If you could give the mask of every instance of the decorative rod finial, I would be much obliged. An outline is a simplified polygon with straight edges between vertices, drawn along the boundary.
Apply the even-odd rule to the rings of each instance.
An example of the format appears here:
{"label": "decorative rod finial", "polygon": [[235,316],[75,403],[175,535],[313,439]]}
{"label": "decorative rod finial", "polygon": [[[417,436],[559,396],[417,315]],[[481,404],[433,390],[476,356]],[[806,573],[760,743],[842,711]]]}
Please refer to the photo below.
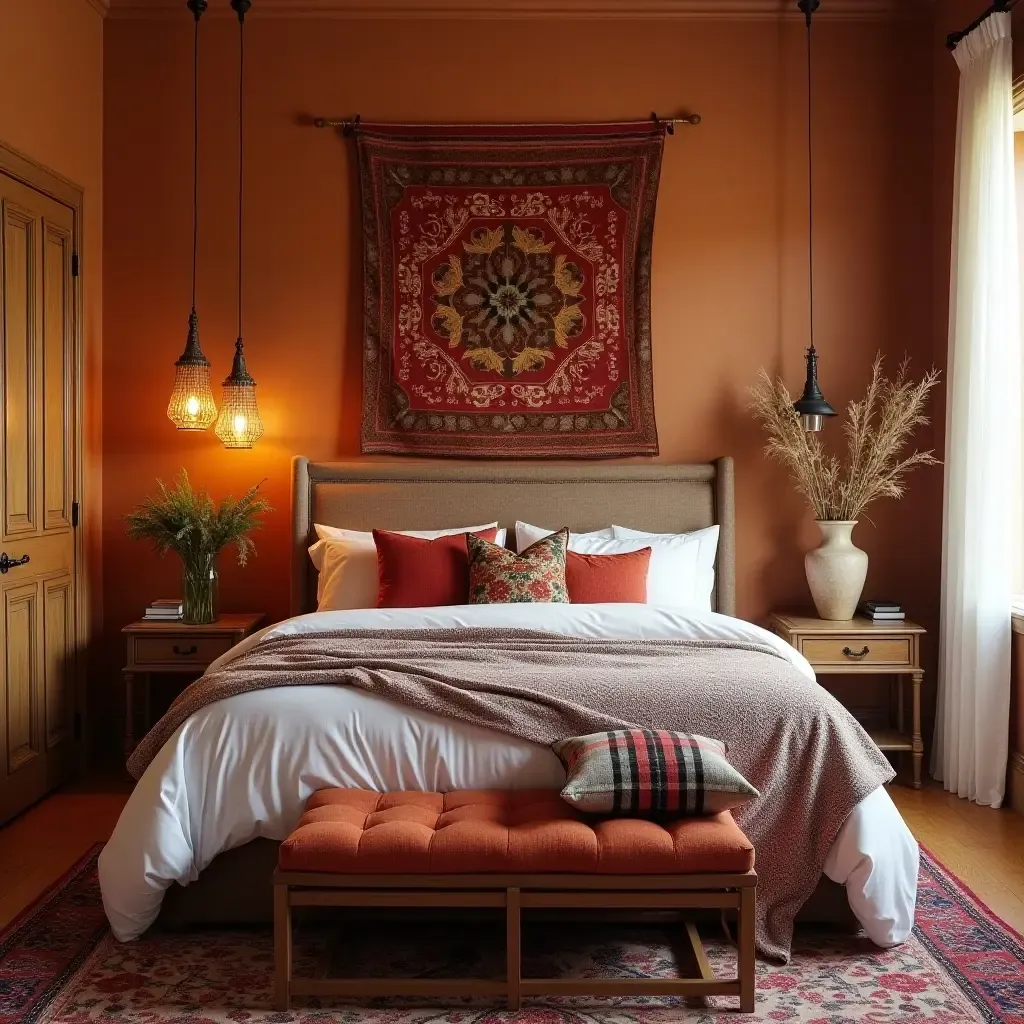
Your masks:
{"label": "decorative rod finial", "polygon": [[192,12],[194,19],[197,23],[208,8],[208,0],[187,0],[187,8]]}
{"label": "decorative rod finial", "polygon": [[798,0],[797,5],[798,9],[804,14],[807,27],[811,28],[812,18],[813,14],[820,8],[820,0]]}

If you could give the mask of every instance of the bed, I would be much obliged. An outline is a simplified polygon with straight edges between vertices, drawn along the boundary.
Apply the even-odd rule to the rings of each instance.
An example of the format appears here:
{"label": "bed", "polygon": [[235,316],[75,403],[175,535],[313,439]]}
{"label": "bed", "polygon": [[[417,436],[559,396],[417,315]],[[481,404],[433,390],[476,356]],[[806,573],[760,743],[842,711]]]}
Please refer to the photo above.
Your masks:
{"label": "bed", "polygon": [[[290,618],[245,641],[248,648],[265,638],[316,630],[489,628],[508,625],[585,637],[616,635],[638,638],[728,636],[779,648],[777,654],[814,679],[798,654],[762,629],[732,617],[735,612],[734,483],[731,459],[696,465],[635,464],[315,463],[296,457],[293,470]],[[128,940],[142,933],[160,914],[167,923],[270,921],[270,873],[278,842],[292,829],[311,790],[344,785],[383,789],[520,788],[561,785],[562,767],[547,747],[392,704],[348,687],[285,687],[231,697],[191,717],[165,745],[140,780],[99,862],[104,904],[116,936]],[[645,606],[459,606],[435,609],[367,610],[316,614],[316,574],[308,555],[315,523],[358,529],[438,529],[461,523],[494,521],[511,528],[518,519],[586,532],[617,523],[652,532],[675,533],[719,525],[720,533],[712,613],[690,614]],[[875,942],[885,947],[902,942],[913,926],[918,847],[882,786],[865,794],[843,823],[823,866],[824,877],[844,887],[849,909]]]}

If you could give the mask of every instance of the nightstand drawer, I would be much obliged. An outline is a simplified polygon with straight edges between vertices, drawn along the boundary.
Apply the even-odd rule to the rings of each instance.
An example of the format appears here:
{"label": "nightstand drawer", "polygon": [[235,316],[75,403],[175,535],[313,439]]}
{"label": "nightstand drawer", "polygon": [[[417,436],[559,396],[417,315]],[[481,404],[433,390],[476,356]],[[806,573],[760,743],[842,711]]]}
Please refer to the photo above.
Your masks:
{"label": "nightstand drawer", "polygon": [[895,637],[875,638],[861,634],[842,637],[816,638],[806,637],[801,640],[800,651],[814,666],[847,664],[852,665],[866,664],[899,666],[910,665],[912,660],[912,646],[910,637]]}
{"label": "nightstand drawer", "polygon": [[169,636],[151,637],[135,636],[134,641],[134,663],[138,665],[179,663],[184,664],[207,665],[232,647],[234,642],[230,636],[210,636],[200,637],[184,635],[179,637]]}

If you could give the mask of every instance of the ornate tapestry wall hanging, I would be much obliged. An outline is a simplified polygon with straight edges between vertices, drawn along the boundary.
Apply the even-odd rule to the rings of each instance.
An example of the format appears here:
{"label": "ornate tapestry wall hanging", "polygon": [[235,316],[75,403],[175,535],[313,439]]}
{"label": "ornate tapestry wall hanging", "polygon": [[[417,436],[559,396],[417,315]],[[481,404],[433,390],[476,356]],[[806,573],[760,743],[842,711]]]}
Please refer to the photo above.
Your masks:
{"label": "ornate tapestry wall hanging", "polygon": [[612,457],[657,454],[651,354],[650,283],[652,241],[665,123],[647,123],[603,126],[440,129],[362,125],[357,133],[364,232],[364,371],[362,451],[375,453],[494,457]]}

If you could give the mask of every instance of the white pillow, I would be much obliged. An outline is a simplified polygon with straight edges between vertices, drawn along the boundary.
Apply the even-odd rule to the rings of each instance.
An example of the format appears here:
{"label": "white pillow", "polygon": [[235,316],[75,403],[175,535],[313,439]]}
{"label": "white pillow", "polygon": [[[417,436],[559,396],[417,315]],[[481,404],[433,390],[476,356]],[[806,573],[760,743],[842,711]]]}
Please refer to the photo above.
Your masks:
{"label": "white pillow", "polygon": [[[317,593],[318,611],[376,607],[379,588],[377,553],[371,532],[347,530],[315,524],[315,529],[320,539],[309,548],[310,557],[319,571]],[[478,532],[497,527],[497,523],[435,531],[396,531],[408,536],[430,539],[470,532]],[[507,533],[504,529],[498,529],[495,543],[503,544]]]}
{"label": "white pillow", "polygon": [[[557,531],[538,527],[518,520],[515,527],[516,537],[516,550],[520,553],[530,546]],[[614,535],[612,526],[607,528],[589,533],[570,533],[569,550],[574,551],[578,550],[574,545],[581,540],[592,539],[612,539]]]}
{"label": "white pillow", "polygon": [[577,549],[580,553],[597,554],[618,554],[650,547],[652,551],[647,583],[647,604],[712,610],[711,599],[715,581],[714,567],[719,533],[718,526],[688,534],[669,535],[644,533],[616,526],[614,540],[587,540]]}

